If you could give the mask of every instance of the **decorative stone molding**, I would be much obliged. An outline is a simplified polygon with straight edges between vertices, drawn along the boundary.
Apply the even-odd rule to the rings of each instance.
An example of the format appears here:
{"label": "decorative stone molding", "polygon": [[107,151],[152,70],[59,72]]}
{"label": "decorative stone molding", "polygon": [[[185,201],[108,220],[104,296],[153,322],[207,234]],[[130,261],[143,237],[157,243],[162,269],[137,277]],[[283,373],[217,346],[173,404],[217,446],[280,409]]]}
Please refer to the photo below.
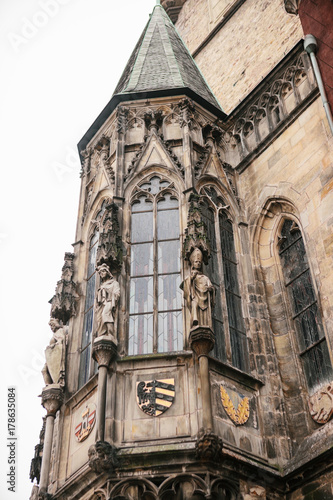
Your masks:
{"label": "decorative stone molding", "polygon": [[226,124],[227,129],[223,136],[226,161],[235,166],[240,173],[246,166],[264,150],[304,109],[318,95],[318,91],[308,55],[303,50],[301,41],[285,58],[268,77],[264,79],[248,97],[231,113]]}
{"label": "decorative stone molding", "polygon": [[297,15],[300,2],[300,0],[284,0],[284,4],[286,12],[292,14]]}
{"label": "decorative stone molding", "polygon": [[94,445],[90,446],[88,451],[89,465],[92,470],[97,473],[108,472],[113,472],[114,468],[118,465],[118,461],[116,455],[116,449],[109,443],[105,441],[97,441]]}
{"label": "decorative stone molding", "polygon": [[165,10],[172,21],[174,23],[176,23],[178,19],[179,14],[186,0],[161,0],[161,4]]}
{"label": "decorative stone molding", "polygon": [[184,259],[189,261],[191,255],[195,248],[199,248],[201,250],[203,257],[203,262],[207,265],[210,254],[210,245],[207,234],[207,229],[205,223],[203,222],[200,205],[200,196],[195,193],[191,193],[189,200],[189,207],[187,223],[187,227],[185,230],[185,238],[183,250]]}
{"label": "decorative stone molding", "polygon": [[71,317],[75,315],[75,302],[77,297],[76,290],[76,285],[73,280],[74,269],[73,267],[74,253],[65,253],[64,264],[62,271],[62,277],[57,283],[55,294],[49,302],[51,305],[51,317],[59,320],[66,324]]}
{"label": "decorative stone molding", "polygon": [[98,154],[100,159],[100,163],[106,172],[111,185],[113,185],[115,181],[115,174],[113,169],[111,165],[109,151],[110,153],[110,138],[105,135],[102,135],[95,148]]}
{"label": "decorative stone molding", "polygon": [[216,435],[210,430],[205,431],[204,429],[201,429],[198,434],[196,445],[196,456],[202,461],[217,461],[221,459],[222,449],[223,444],[221,438]]}
{"label": "decorative stone molding", "polygon": [[157,133],[161,127],[162,125],[163,119],[163,115],[161,111],[159,110],[150,110],[145,113],[144,118],[145,123],[148,130],[150,134],[154,131]]}
{"label": "decorative stone molding", "polygon": [[117,130],[118,134],[125,134],[127,129],[128,119],[129,109],[123,106],[118,106],[117,113]]}
{"label": "decorative stone molding", "polygon": [[120,271],[122,264],[122,242],[120,234],[120,228],[118,220],[118,206],[112,202],[105,206],[105,214],[100,224],[99,231],[100,231],[99,242],[97,250],[96,261],[97,265],[107,264],[110,268],[111,271]]}
{"label": "decorative stone molding", "polygon": [[213,331],[208,327],[204,327],[200,326],[195,328],[190,331],[189,342],[191,349],[195,352],[198,357],[203,356],[207,356],[213,348],[215,344],[215,337]]}
{"label": "decorative stone molding", "polygon": [[181,112],[180,119],[180,127],[183,128],[184,126],[188,126],[191,131],[193,124],[193,123],[195,116],[195,105],[193,101],[187,98],[184,98],[179,101],[178,106]]}
{"label": "decorative stone molding", "polygon": [[320,424],[324,424],[328,422],[331,418],[333,414],[333,382],[326,385],[309,398],[309,407],[311,416],[316,423]]}
{"label": "decorative stone molding", "polygon": [[93,152],[92,148],[87,148],[85,149],[80,152],[82,160],[82,166],[80,176],[81,178],[90,174],[91,161],[91,157]]}
{"label": "decorative stone molding", "polygon": [[244,494],[243,497],[244,500],[248,500],[259,499],[259,498],[265,500],[266,498],[266,489],[260,486],[254,486],[249,489],[249,493]]}
{"label": "decorative stone molding", "polygon": [[53,384],[48,386],[42,390],[42,405],[47,411],[47,415],[55,416],[58,410],[62,404],[64,399],[63,388],[58,384]]}
{"label": "decorative stone molding", "polygon": [[97,362],[99,367],[104,366],[108,367],[111,361],[115,359],[117,355],[117,345],[108,337],[110,336],[104,336],[98,337],[94,340],[92,353],[93,359]]}

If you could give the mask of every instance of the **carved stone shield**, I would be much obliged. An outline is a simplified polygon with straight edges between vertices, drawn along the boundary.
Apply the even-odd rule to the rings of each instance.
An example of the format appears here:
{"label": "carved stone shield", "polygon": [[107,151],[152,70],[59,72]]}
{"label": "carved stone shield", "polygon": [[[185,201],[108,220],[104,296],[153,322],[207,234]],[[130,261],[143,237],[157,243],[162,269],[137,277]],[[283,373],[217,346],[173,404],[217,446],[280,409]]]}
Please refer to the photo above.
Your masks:
{"label": "carved stone shield", "polygon": [[53,383],[57,383],[60,377],[60,373],[63,368],[63,354],[64,346],[60,342],[56,344],[47,346],[45,353],[45,357],[49,373],[52,379]]}
{"label": "carved stone shield", "polygon": [[165,412],[173,404],[175,396],[175,390],[174,379],[162,379],[164,380],[141,381],[137,383],[137,394],[136,396],[138,405],[141,410],[148,415],[153,416],[158,416]]}
{"label": "carved stone shield", "polygon": [[[221,400],[224,408],[228,416],[233,422],[234,424],[239,425],[245,424],[249,418],[250,413],[249,404],[249,398],[241,395],[232,391],[231,397],[225,389],[221,384],[220,388]],[[238,403],[237,409],[235,408],[234,403],[236,404]],[[238,400],[236,403],[236,399]]]}
{"label": "carved stone shield", "polygon": [[85,409],[82,414],[82,418],[80,422],[76,425],[74,430],[77,441],[82,442],[88,437],[92,430],[94,426],[96,419],[96,406],[94,403],[90,403]]}

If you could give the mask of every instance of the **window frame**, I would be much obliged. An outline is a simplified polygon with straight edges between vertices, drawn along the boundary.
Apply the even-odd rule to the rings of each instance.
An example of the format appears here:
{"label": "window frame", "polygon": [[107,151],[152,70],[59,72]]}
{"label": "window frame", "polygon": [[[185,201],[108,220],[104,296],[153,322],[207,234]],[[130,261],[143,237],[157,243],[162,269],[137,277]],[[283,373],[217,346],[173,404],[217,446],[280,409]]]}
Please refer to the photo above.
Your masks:
{"label": "window frame", "polygon": [[[126,351],[129,356],[144,356],[149,355],[183,351],[185,342],[184,333],[183,302],[181,297],[178,309],[159,310],[158,284],[160,276],[174,275],[179,276],[179,285],[182,278],[182,271],[181,246],[182,242],[181,199],[174,182],[161,173],[154,172],[137,183],[129,202],[129,236],[128,240],[129,248],[129,271],[126,275],[127,302],[128,306],[127,320]],[[153,322],[152,352],[135,353],[135,348],[131,349],[130,344],[131,340],[130,333],[130,320],[131,316],[138,316],[137,312],[130,313],[131,287],[131,280],[137,277],[152,277],[153,281],[153,299],[152,312],[142,312],[141,315],[153,314]],[[159,340],[158,329],[159,315],[168,312],[173,312],[181,315],[181,319],[175,319],[176,322],[181,321],[182,348],[170,351],[159,350]],[[148,241],[132,242],[132,217],[133,213],[147,213],[144,211],[132,212],[132,208],[138,199],[144,197],[148,199],[153,209],[146,212],[152,212],[153,220],[153,237],[152,241]],[[158,238],[158,204],[166,195],[170,195],[171,199],[177,199],[177,207],[162,208],[161,212],[177,210],[179,221],[179,234],[178,238]],[[164,273],[159,271],[158,255],[158,247],[159,243],[169,241],[179,241],[179,262],[178,271],[168,272]],[[133,245],[148,244],[152,244],[153,252],[153,268],[151,273],[139,275],[132,275],[132,249]],[[149,190],[142,187],[150,183],[154,178],[158,178],[160,182],[164,182],[168,184],[155,193],[151,193]],[[177,342],[180,343],[180,335]],[[179,289],[180,298],[181,293]]]}

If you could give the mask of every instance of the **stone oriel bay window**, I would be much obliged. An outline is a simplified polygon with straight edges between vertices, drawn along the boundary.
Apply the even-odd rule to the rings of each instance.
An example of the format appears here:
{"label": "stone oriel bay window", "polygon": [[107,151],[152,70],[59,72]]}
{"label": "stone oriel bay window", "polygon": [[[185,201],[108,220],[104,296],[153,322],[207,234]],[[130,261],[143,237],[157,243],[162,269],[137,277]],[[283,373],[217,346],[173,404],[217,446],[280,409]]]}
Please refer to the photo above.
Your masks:
{"label": "stone oriel bay window", "polygon": [[180,288],[180,248],[179,203],[176,190],[170,182],[155,175],[137,187],[131,203],[131,266],[129,282],[130,291],[129,308],[128,355],[137,355],[158,352],[170,352],[183,350],[182,295]]}

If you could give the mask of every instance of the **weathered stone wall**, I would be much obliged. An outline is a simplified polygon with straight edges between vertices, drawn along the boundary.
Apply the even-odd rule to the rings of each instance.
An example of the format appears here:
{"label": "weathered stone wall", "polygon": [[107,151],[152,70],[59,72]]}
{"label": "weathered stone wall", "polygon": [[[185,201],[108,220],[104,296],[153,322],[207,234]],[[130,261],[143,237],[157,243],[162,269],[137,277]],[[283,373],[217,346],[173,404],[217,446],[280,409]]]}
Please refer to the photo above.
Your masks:
{"label": "weathered stone wall", "polygon": [[187,0],[180,13],[176,26],[192,54],[194,53],[196,62],[225,112],[230,112],[275,66],[283,57],[303,36],[302,28],[298,17],[286,13],[282,0],[246,0],[206,46],[196,55],[197,49],[217,24],[221,22],[220,18],[215,19],[217,7],[223,8],[225,2],[219,2],[215,8],[214,15],[215,21],[211,22],[211,17],[208,1]]}

